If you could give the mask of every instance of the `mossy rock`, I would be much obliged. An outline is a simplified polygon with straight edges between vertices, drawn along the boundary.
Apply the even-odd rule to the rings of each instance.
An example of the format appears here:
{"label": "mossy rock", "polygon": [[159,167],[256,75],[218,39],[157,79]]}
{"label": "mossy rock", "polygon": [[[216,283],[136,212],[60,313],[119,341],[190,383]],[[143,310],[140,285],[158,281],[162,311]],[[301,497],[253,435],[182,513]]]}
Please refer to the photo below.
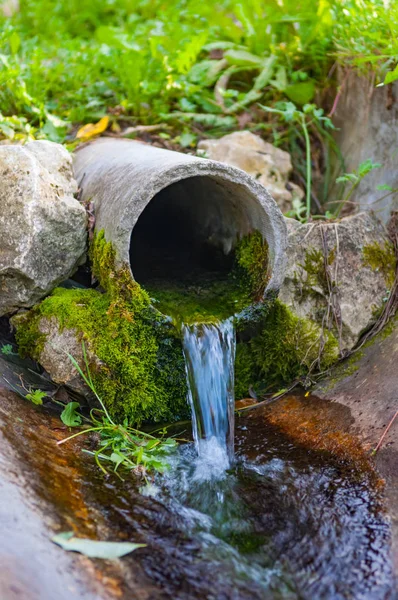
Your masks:
{"label": "mossy rock", "polygon": [[396,260],[393,247],[386,234],[385,229],[371,213],[360,213],[332,222],[302,224],[292,230],[289,236],[286,276],[280,292],[280,298],[298,317],[308,319],[333,332],[340,344],[340,350],[342,355],[355,346],[361,337],[373,324],[385,305],[391,291],[395,275]]}
{"label": "mossy rock", "polygon": [[114,418],[121,420],[128,418],[131,424],[144,421],[177,420],[187,415],[185,364],[180,340],[175,329],[170,325],[165,317],[151,307],[149,296],[132,278],[127,267],[115,271],[114,254],[111,245],[106,243],[102,233],[95,237],[91,252],[93,271],[104,289],[105,293],[92,289],[55,289],[53,294],[29,312],[13,320],[17,330],[16,336],[20,353],[35,358],[39,361],[46,339],[39,324],[44,319],[57,319],[60,332],[73,330],[80,342],[85,342],[89,350],[90,362],[90,370],[98,393]]}

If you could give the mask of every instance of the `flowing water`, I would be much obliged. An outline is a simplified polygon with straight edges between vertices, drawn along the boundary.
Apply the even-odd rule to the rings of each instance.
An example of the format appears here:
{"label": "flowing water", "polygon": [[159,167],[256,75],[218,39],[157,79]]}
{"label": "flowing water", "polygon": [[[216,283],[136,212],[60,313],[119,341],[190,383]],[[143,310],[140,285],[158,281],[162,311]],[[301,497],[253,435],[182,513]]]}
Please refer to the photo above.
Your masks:
{"label": "flowing water", "polygon": [[233,459],[234,447],[234,388],[235,332],[232,317],[218,324],[183,325],[183,345],[186,363],[189,393],[188,398],[191,408],[193,433],[196,449],[200,458],[203,462],[213,466],[217,470],[224,470]]}

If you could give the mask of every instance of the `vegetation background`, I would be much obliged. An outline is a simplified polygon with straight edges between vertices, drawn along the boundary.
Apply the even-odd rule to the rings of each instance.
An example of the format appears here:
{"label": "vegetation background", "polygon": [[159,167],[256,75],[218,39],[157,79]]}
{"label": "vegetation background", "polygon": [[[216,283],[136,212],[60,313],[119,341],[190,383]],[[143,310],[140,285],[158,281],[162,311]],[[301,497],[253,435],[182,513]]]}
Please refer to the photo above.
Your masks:
{"label": "vegetation background", "polygon": [[[135,137],[149,132],[165,145],[191,150],[200,137],[218,136],[244,127],[259,133],[269,141],[291,152],[297,181],[307,189],[307,208],[297,207],[297,214],[308,217],[311,182],[322,174],[324,182],[317,211],[324,213],[330,190],[331,162],[339,153],[332,136],[332,123],[326,115],[332,116],[338,91],[338,72],[354,69],[374,77],[374,85],[398,79],[398,3],[379,0],[223,0],[215,3],[199,0],[22,0],[18,11],[11,17],[0,16],[0,140],[46,139],[67,144],[72,148],[80,140],[97,132]],[[83,124],[100,122],[97,128],[80,129]]]}

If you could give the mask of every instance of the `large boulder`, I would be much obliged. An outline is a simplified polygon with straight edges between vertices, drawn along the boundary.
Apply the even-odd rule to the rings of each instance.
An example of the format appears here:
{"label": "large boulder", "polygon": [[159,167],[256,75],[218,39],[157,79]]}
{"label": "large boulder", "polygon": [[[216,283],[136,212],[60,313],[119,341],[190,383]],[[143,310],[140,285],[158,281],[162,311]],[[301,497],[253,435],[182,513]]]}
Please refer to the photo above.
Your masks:
{"label": "large boulder", "polygon": [[0,316],[13,312],[22,307],[30,307],[46,295],[58,284],[69,277],[85,259],[86,243],[86,210],[75,198],[77,186],[72,174],[72,164],[70,155],[62,146],[48,141],[35,141],[24,145],[0,145]]}
{"label": "large boulder", "polygon": [[361,213],[333,222],[300,224],[287,219],[289,235],[286,276],[279,297],[299,318],[307,318],[334,332],[342,352],[353,347],[361,334],[371,326],[382,309],[394,281],[395,267],[395,257],[393,247],[387,236],[384,226],[369,213]]}
{"label": "large boulder", "polygon": [[268,189],[283,213],[292,208],[293,197],[303,198],[304,194],[300,188],[289,180],[292,170],[292,164],[290,154],[265,141],[260,137],[248,131],[238,131],[218,139],[210,139],[199,141],[198,148],[201,153],[205,152],[208,158],[234,166],[243,170],[253,177]]}

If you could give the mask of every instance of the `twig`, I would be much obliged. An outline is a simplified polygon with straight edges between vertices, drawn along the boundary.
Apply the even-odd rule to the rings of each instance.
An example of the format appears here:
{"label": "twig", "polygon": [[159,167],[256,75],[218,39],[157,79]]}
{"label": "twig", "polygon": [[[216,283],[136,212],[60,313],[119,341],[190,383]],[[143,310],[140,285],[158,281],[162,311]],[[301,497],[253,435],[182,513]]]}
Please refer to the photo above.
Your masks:
{"label": "twig", "polygon": [[350,73],[350,69],[348,69],[345,75],[341,85],[339,87],[331,110],[329,114],[328,115],[329,118],[332,117],[336,110],[340,99],[342,94],[343,88]]}
{"label": "twig", "polygon": [[258,403],[249,406],[236,409],[235,412],[241,412],[255,409],[264,406],[268,405],[282,398],[301,383],[301,379],[299,379],[294,381],[290,387],[279,394],[270,398],[268,398]]}
{"label": "twig", "polygon": [[126,128],[121,134],[124,137],[136,133],[149,133],[154,132],[160,130],[170,129],[170,125],[163,123],[152,125],[140,125]]}
{"label": "twig", "polygon": [[380,448],[386,436],[394,421],[398,415],[398,410],[397,410],[385,429],[377,445],[373,450],[371,454],[372,456],[375,455]]}

